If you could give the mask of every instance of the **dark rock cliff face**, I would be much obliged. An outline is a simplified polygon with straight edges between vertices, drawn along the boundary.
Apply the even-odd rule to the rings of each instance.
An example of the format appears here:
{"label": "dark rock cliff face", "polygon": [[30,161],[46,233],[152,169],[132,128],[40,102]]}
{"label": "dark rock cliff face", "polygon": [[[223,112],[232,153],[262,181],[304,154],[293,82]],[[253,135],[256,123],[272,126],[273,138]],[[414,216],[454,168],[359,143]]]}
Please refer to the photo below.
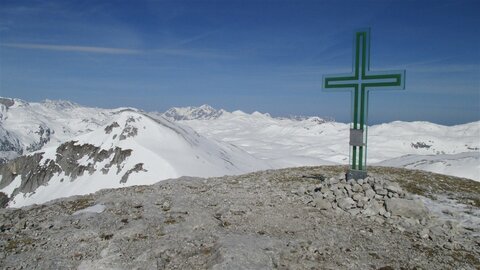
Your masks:
{"label": "dark rock cliff face", "polygon": [[119,124],[117,122],[113,122],[113,123],[107,126],[107,128],[106,126],[104,130],[106,134],[110,134],[114,128],[119,127]]}
{"label": "dark rock cliff face", "polygon": [[20,186],[12,193],[15,194],[17,190],[30,190],[32,191],[44,183],[45,178],[50,179],[53,173],[60,171],[54,164],[48,163],[43,166],[39,164],[43,157],[43,153],[37,153],[33,155],[21,156],[1,166],[0,167],[0,174],[2,178],[0,182],[0,188],[3,188],[9,185],[16,177],[20,176],[22,181]]}
{"label": "dark rock cliff face", "polygon": [[8,131],[4,129],[0,125],[0,132],[4,134],[0,138],[0,153],[3,152],[5,153],[10,152],[20,155],[24,152],[23,151],[20,141],[13,135]]}
{"label": "dark rock cliff face", "polygon": [[50,141],[51,137],[51,135],[55,133],[54,131],[47,127],[41,126],[39,126],[37,131],[34,133],[40,136],[38,141],[33,143],[26,147],[27,152],[33,152],[39,150],[46,144]]}
{"label": "dark rock cliff face", "polygon": [[5,193],[1,192],[0,193],[0,208],[5,208],[7,206],[9,199],[7,195]]}
{"label": "dark rock cliff face", "polygon": [[[47,159],[42,163],[44,153],[36,153],[32,155],[22,156],[12,160],[5,164],[0,165],[0,189],[5,187],[12,183],[16,177],[21,176],[21,184],[13,192],[10,197],[12,197],[19,193],[27,193],[34,192],[39,186],[46,185],[54,175],[63,172],[70,181],[74,181],[78,177],[87,173],[91,175],[95,172],[97,163],[110,159],[110,161],[100,169],[103,174],[107,174],[112,167],[116,167],[116,175],[122,171],[125,161],[131,154],[133,150],[116,147],[108,150],[89,144],[79,144],[75,141],[69,141],[59,146],[56,151],[55,160]],[[136,172],[143,170],[142,164],[138,164],[128,171],[120,178],[121,183],[125,183],[132,172]],[[79,161],[85,157],[88,157],[88,163],[79,164]]]}
{"label": "dark rock cliff face", "polygon": [[124,140],[130,137],[135,137],[138,133],[138,128],[129,124],[136,122],[135,118],[131,117],[129,117],[126,122],[125,126],[119,138],[120,140]]}
{"label": "dark rock cliff face", "polygon": [[14,100],[9,98],[0,98],[0,104],[4,105],[7,109],[15,104]]}

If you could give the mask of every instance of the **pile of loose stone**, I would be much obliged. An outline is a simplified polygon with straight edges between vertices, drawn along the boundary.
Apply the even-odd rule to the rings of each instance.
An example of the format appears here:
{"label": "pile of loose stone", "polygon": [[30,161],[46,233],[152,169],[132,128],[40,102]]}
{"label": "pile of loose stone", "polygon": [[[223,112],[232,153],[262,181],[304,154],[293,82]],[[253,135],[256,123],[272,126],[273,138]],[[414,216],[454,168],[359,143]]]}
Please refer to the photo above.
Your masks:
{"label": "pile of loose stone", "polygon": [[425,220],[427,211],[421,200],[416,199],[411,195],[407,193],[396,183],[384,178],[367,177],[364,179],[355,180],[351,179],[347,181],[343,175],[327,179],[315,186],[308,188],[301,187],[297,190],[292,190],[292,193],[302,196],[304,201],[322,210],[328,210],[332,209],[340,212],[344,211],[354,216],[360,215],[364,217],[371,218],[380,223],[390,220],[392,218],[402,218],[411,223],[425,223]]}
{"label": "pile of loose stone", "polygon": [[386,176],[378,177],[369,176],[364,179],[353,180],[355,179],[345,180],[344,174],[339,176],[321,180],[317,185],[303,186],[291,190],[291,193],[299,197],[303,204],[311,206],[326,212],[333,212],[337,214],[346,214],[356,218],[369,219],[379,224],[387,223],[400,232],[408,232],[420,239],[433,240],[437,246],[451,250],[460,247],[466,250],[477,249],[467,243],[471,232],[478,234],[478,227],[466,229],[461,227],[459,220],[452,220],[440,219],[425,206],[421,197],[404,191],[397,182],[393,181]]}

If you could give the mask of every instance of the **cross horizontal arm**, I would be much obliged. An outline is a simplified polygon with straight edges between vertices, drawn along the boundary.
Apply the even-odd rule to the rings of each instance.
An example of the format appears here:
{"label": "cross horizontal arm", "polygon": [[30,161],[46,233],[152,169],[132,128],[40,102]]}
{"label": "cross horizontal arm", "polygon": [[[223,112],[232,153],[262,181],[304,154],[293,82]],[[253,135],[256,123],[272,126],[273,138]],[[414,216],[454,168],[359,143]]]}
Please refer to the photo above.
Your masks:
{"label": "cross horizontal arm", "polygon": [[403,88],[404,84],[405,72],[403,71],[397,71],[399,72],[381,73],[376,73],[364,74],[361,79],[351,75],[336,75],[324,77],[324,89],[335,88],[353,88],[360,87],[363,89],[367,88],[384,87],[388,87]]}
{"label": "cross horizontal arm", "polygon": [[363,76],[362,81],[362,85],[365,87],[399,87],[403,88],[404,84],[405,72],[403,71],[399,71],[399,72],[387,74],[371,74]]}
{"label": "cross horizontal arm", "polygon": [[324,77],[324,89],[331,88],[351,88],[358,87],[358,82],[357,84],[358,79],[354,76],[346,75],[337,75],[339,76],[334,76]]}

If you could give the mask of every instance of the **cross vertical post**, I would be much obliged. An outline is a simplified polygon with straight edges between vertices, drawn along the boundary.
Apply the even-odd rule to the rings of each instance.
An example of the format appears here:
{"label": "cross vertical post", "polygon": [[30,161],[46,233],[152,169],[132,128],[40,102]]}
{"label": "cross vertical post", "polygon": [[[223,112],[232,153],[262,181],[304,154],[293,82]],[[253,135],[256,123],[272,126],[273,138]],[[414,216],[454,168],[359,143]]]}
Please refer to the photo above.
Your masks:
{"label": "cross vertical post", "polygon": [[378,89],[401,90],[405,90],[405,70],[382,72],[374,72],[370,71],[370,29],[364,29],[356,32],[354,36],[353,57],[353,65],[352,72],[348,74],[327,75],[323,77],[323,81],[322,86],[325,91],[332,90],[346,90],[351,91],[352,103],[352,120],[350,130],[350,165],[347,174],[347,179],[364,179],[367,175],[367,168],[366,164],[367,154],[368,107],[369,91]]}

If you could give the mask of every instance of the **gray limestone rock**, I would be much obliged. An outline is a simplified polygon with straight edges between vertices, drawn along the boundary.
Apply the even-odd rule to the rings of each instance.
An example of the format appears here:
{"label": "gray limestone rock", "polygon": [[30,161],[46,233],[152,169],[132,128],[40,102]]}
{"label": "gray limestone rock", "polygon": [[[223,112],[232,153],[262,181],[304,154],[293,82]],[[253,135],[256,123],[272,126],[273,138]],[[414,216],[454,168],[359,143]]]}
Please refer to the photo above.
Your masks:
{"label": "gray limestone rock", "polygon": [[386,189],[391,192],[394,193],[399,193],[399,194],[403,192],[403,191],[399,185],[398,183],[390,182],[389,184],[385,186],[385,190]]}
{"label": "gray limestone rock", "polygon": [[357,193],[355,194],[353,194],[352,199],[357,202],[363,197],[361,194]]}
{"label": "gray limestone rock", "polygon": [[370,199],[373,199],[374,198],[376,194],[374,190],[370,189],[367,189],[365,192],[365,196]]}
{"label": "gray limestone rock", "polygon": [[344,197],[344,195],[345,195],[343,190],[339,189],[335,189],[333,192],[336,198]]}
{"label": "gray limestone rock", "polygon": [[343,210],[347,210],[352,208],[356,206],[356,202],[351,198],[349,197],[345,197],[347,198],[342,198],[339,200],[337,200],[337,206]]}
{"label": "gray limestone rock", "polygon": [[413,218],[419,220],[425,217],[428,212],[424,205],[422,201],[418,200],[410,200],[398,198],[389,198],[385,200],[386,209],[393,215],[409,218]]}
{"label": "gray limestone rock", "polygon": [[381,209],[384,208],[375,200],[368,203],[366,208],[362,211],[363,214],[368,217],[370,216],[374,216],[379,214]]}
{"label": "gray limestone rock", "polygon": [[388,194],[387,190],[383,189],[379,189],[377,190],[376,188],[376,192],[378,195],[385,196]]}
{"label": "gray limestone rock", "polygon": [[328,200],[319,198],[317,198],[313,200],[313,204],[318,208],[321,210],[326,210],[331,209],[331,204]]}
{"label": "gray limestone rock", "polygon": [[333,177],[329,179],[329,184],[332,185],[339,183],[340,179],[339,181],[339,178],[337,178]]}
{"label": "gray limestone rock", "polygon": [[358,184],[354,184],[352,187],[352,191],[354,192],[358,192],[363,191],[362,186]]}

